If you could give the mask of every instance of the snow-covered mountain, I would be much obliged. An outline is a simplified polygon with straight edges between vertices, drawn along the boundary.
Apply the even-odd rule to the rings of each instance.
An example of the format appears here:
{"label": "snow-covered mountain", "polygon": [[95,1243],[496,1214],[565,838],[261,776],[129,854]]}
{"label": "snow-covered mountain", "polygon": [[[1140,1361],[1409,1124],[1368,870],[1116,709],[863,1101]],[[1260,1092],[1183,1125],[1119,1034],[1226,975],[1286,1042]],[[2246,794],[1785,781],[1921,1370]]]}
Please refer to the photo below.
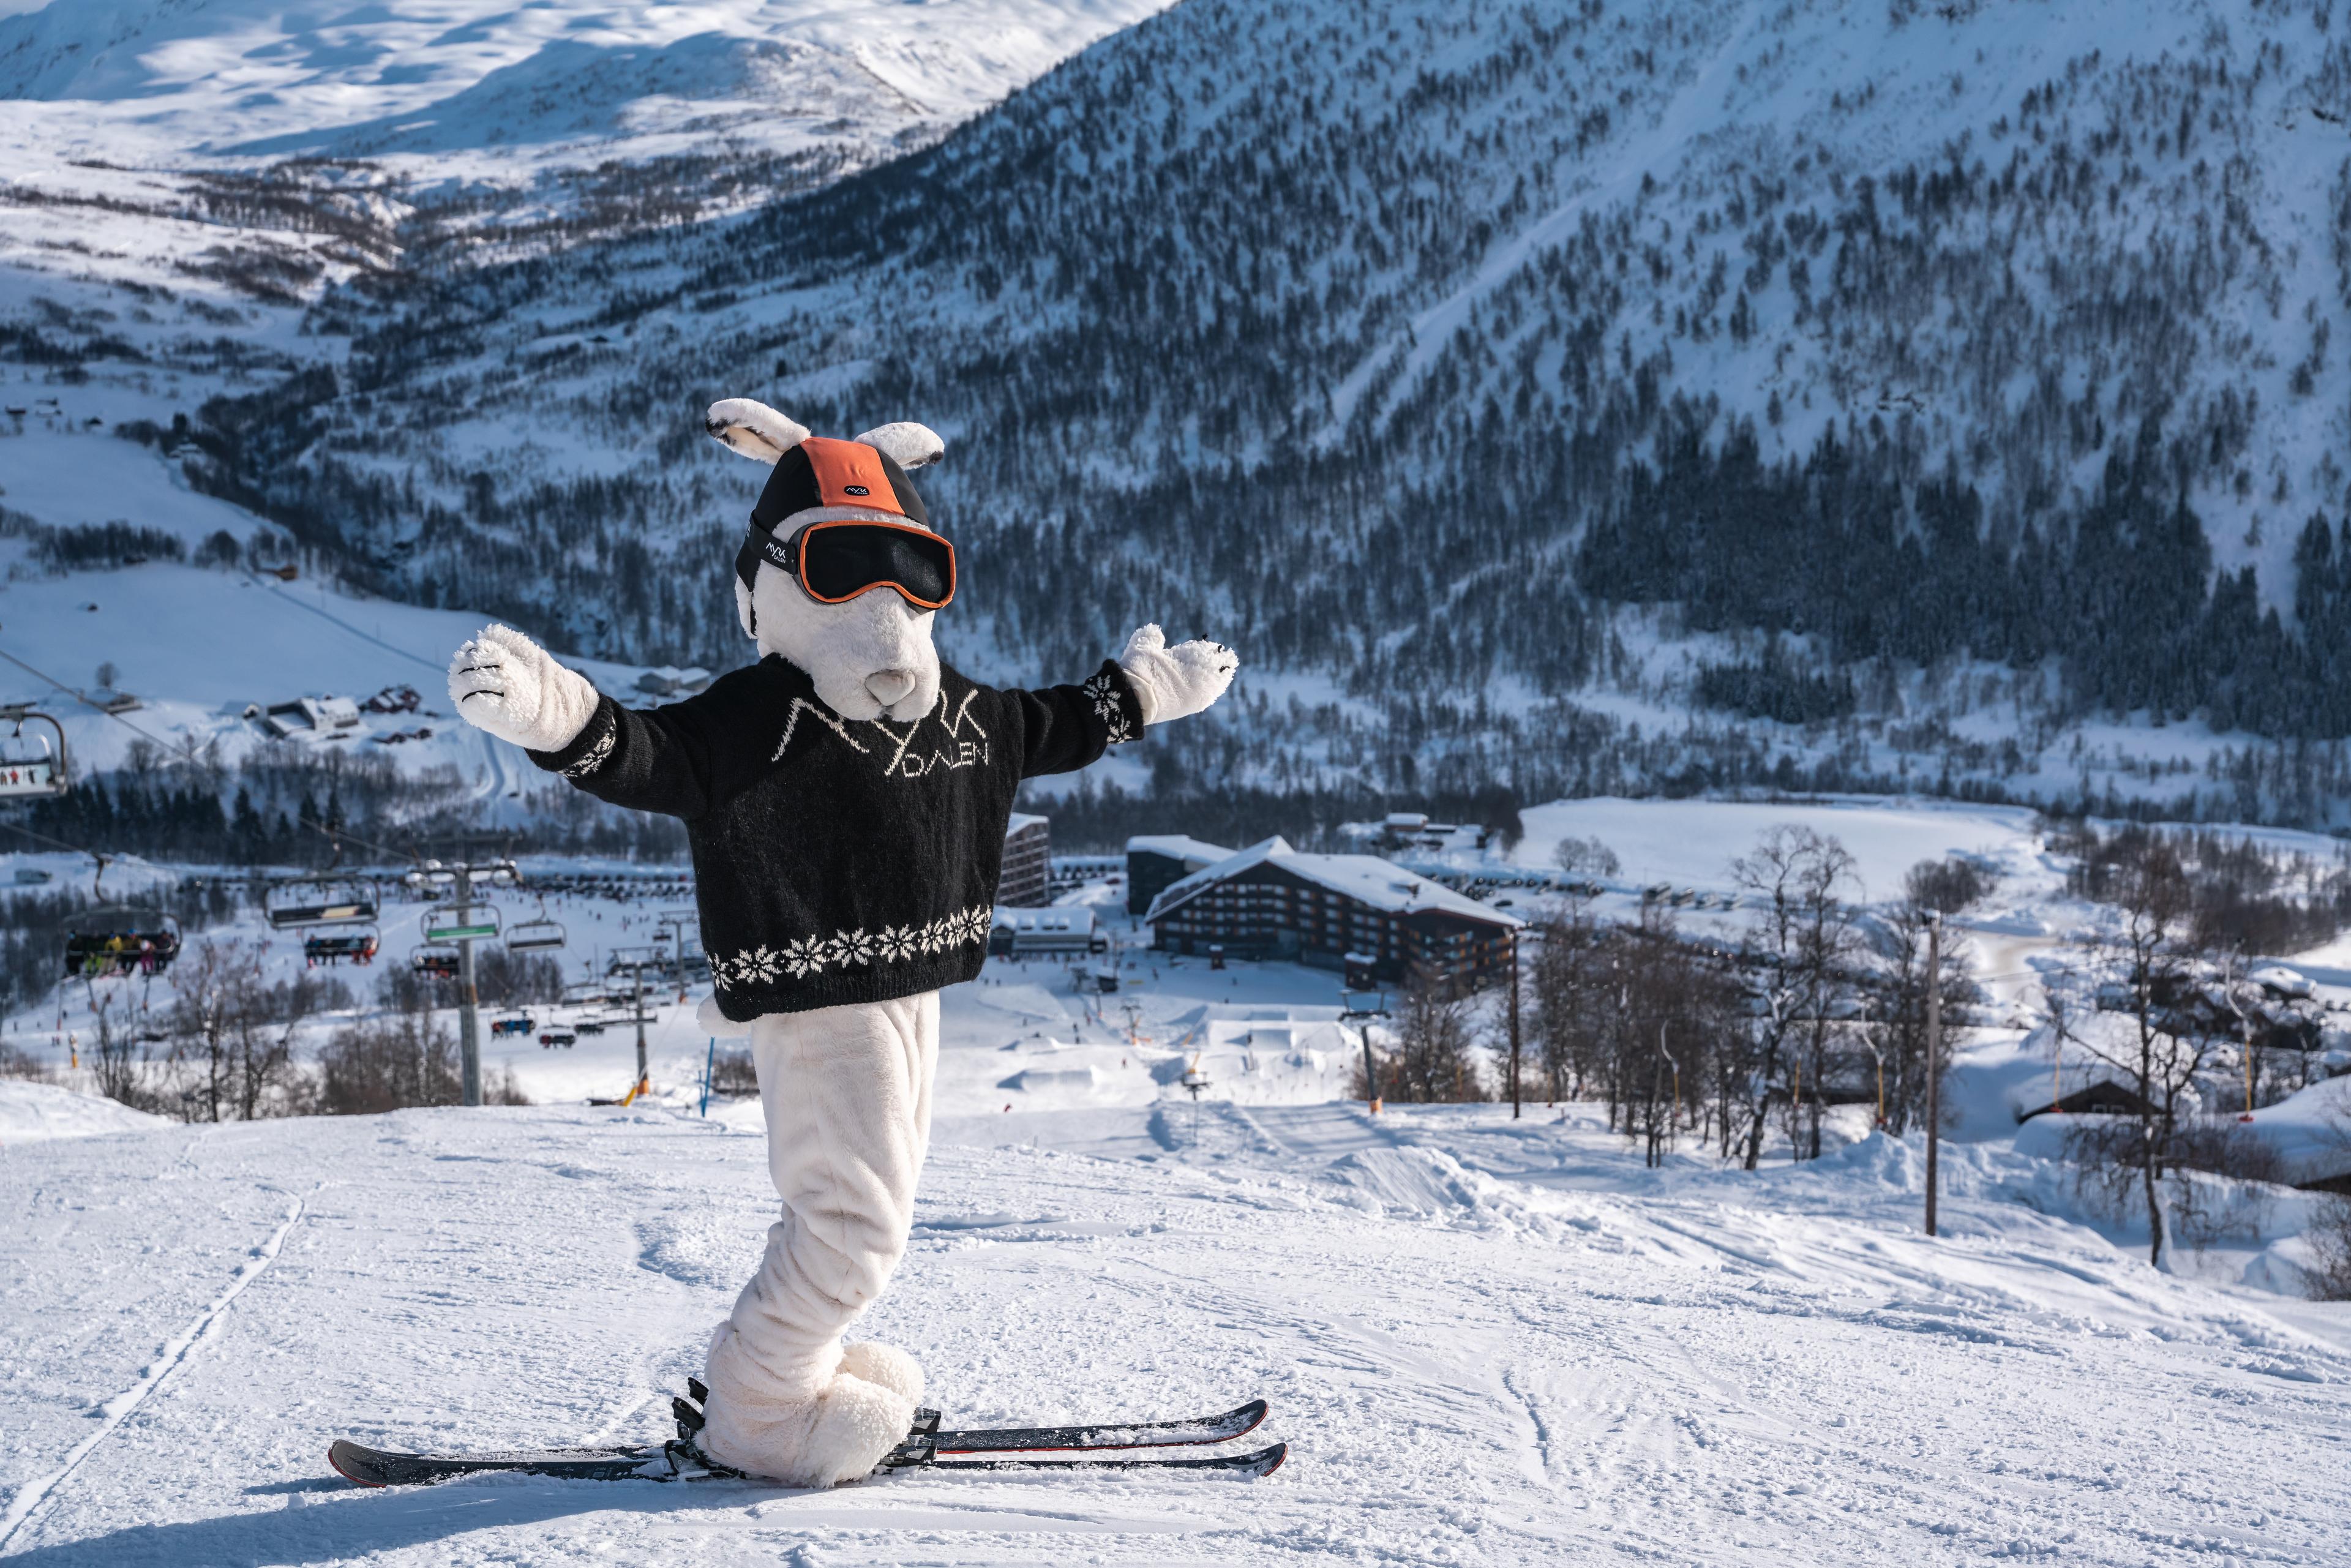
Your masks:
{"label": "snow-covered mountain", "polygon": [[37,272],[86,275],[177,292],[215,278],[264,299],[307,299],[322,285],[444,255],[477,259],[486,237],[501,252],[535,251],[589,234],[737,210],[923,145],[1092,40],[1157,9],[1166,0],[716,0],[625,6],[557,0],[508,8],[472,0],[57,0],[0,23],[0,263]]}
{"label": "snow-covered mountain", "polygon": [[[822,430],[918,416],[950,437],[934,507],[968,551],[967,598],[942,630],[955,657],[993,675],[1080,669],[1144,616],[1227,636],[1250,662],[1245,700],[1156,752],[1157,785],[1451,791],[1922,782],[2054,800],[2124,783],[2178,810],[2328,819],[2351,789],[2351,579],[2340,563],[2351,402],[2330,341],[2346,307],[2351,46],[2330,6],[2231,0],[1473,4],[1189,0],[1089,47],[923,152],[744,210],[581,231],[551,256],[442,223],[430,252],[329,290],[257,373],[162,441],[212,492],[272,517],[365,589],[517,616],[581,653],[716,665],[740,658],[723,563],[758,473],[702,440],[695,411],[717,395],[758,394]],[[388,100],[297,132],[250,123],[204,146],[452,161],[486,155],[450,125],[516,124],[548,145],[606,115],[607,90],[573,71],[579,90],[516,103],[494,88],[438,116]],[[17,356],[102,377],[218,366],[224,332],[60,286],[12,340]],[[641,37],[642,80],[681,43]]]}

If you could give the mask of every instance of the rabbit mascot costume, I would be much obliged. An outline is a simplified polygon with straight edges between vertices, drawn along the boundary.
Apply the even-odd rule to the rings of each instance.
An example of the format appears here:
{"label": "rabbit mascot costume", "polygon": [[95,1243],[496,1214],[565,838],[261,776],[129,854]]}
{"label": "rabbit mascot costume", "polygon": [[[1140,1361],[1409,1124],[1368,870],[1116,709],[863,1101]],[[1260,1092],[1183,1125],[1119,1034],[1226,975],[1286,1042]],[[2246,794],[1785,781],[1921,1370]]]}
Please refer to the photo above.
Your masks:
{"label": "rabbit mascot costume", "polygon": [[922,1370],[903,1350],[841,1337],[885,1285],[904,1250],[929,1131],[942,987],[976,977],[983,965],[1005,830],[1020,780],[1088,766],[1112,744],[1208,707],[1228,686],[1238,664],[1230,649],[1201,640],[1172,646],[1149,624],[1083,683],[1032,691],[988,689],[943,664],[933,645],[933,621],[956,590],[953,546],[933,530],[908,474],[944,457],[940,438],[918,423],[889,423],[850,441],[820,438],[765,404],[737,398],[712,406],[705,427],[731,449],[772,465],[736,562],[737,617],[762,656],[684,701],[644,711],[623,707],[517,631],[491,625],[456,652],[448,684],[459,714],[600,800],[683,818],[691,841],[702,935],[716,982],[714,1027],[749,1037],[766,1113],[769,1167],[783,1205],[758,1270],[708,1345],[703,1453],[722,1465],[797,1485],[825,1485],[864,1475],[906,1435],[923,1388]]}

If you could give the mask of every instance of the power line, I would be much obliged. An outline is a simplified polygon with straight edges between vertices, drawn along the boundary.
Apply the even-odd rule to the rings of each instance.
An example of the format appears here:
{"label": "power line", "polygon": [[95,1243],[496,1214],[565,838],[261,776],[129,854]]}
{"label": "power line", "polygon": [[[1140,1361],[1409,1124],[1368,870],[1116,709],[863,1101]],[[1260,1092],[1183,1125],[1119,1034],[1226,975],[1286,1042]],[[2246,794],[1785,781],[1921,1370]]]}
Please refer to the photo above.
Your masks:
{"label": "power line", "polygon": [[[1,649],[0,657],[24,670],[80,703],[170,751],[173,749],[172,743],[155,736],[86,695],[80,690],[69,686]],[[170,760],[193,764],[194,741],[192,737],[179,749],[180,754],[171,757]]]}
{"label": "power line", "polygon": [[13,821],[0,821],[0,828],[5,828],[43,842],[71,852],[89,855],[95,859],[102,859],[99,852],[36,831]]}

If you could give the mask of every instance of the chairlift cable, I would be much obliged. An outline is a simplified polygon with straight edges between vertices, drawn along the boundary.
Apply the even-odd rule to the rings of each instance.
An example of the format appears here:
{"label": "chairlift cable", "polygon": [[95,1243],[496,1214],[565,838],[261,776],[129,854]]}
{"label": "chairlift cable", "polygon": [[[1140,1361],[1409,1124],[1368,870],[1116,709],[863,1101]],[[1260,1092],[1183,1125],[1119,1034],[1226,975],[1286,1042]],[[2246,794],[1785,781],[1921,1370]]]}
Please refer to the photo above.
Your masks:
{"label": "chairlift cable", "polygon": [[332,828],[306,817],[298,819],[299,826],[319,831],[337,846],[338,857],[341,841],[346,840],[363,848],[384,855],[407,859],[413,863],[422,863],[422,857],[413,850],[401,850],[375,843],[340,828]]}
{"label": "chairlift cable", "polygon": [[[0,657],[26,671],[77,701],[121,725],[145,738],[170,750],[173,750],[174,744],[152,734],[89,698],[79,690],[69,686],[0,648]],[[178,746],[170,760],[193,766],[195,760],[195,741],[191,736]]]}
{"label": "chairlift cable", "polygon": [[14,821],[0,820],[0,828],[5,828],[69,852],[89,855],[93,858],[99,858],[99,852],[37,831]]}

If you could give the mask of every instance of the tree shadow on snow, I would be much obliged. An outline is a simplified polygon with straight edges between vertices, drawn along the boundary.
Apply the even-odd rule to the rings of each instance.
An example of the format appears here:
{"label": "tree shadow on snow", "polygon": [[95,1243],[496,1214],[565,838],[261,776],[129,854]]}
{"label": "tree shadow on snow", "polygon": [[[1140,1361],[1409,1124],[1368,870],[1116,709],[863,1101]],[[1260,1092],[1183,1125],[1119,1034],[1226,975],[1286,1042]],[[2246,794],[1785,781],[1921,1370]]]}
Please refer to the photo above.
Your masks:
{"label": "tree shadow on snow", "polygon": [[481,1531],[530,1526],[596,1512],[682,1513],[713,1509],[732,1510],[789,1492],[789,1489],[726,1485],[725,1497],[675,1484],[527,1480],[504,1479],[372,1492],[349,1487],[346,1498],[296,1502],[279,1509],[168,1523],[132,1526],[84,1539],[16,1551],[6,1557],[11,1568],[276,1568],[392,1552]]}

